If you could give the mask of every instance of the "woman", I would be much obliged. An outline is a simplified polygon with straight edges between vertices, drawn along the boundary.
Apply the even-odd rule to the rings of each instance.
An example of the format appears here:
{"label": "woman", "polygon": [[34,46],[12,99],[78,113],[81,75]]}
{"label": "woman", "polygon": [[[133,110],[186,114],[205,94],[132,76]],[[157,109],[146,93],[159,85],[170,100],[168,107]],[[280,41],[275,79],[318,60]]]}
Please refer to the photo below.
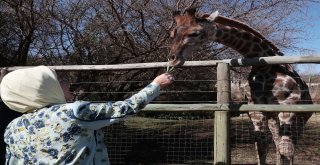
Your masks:
{"label": "woman", "polygon": [[136,94],[124,101],[101,103],[92,103],[85,101],[78,101],[71,103],[66,103],[66,98],[71,96],[65,85],[60,85],[55,72],[47,67],[42,66],[32,68],[16,70],[6,75],[3,79],[0,87],[1,97],[4,103],[11,109],[25,114],[11,122],[7,127],[4,135],[7,146],[7,151],[6,160],[7,164],[81,164],[85,165],[96,164],[109,164],[106,145],[104,145],[102,128],[115,122],[123,120],[128,116],[135,114],[147,104],[158,96],[161,89],[172,83],[172,76],[167,73],[165,73],[157,77],[146,87]]}

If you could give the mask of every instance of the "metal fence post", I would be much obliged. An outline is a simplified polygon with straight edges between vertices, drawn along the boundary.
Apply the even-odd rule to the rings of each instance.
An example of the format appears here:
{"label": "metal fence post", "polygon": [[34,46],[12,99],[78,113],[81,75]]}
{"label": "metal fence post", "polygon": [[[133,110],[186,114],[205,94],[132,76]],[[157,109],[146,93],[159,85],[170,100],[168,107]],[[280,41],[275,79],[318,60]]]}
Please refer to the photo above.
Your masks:
{"label": "metal fence post", "polygon": [[[215,111],[214,126],[214,165],[228,165],[231,163],[230,154],[230,138],[229,134],[230,122],[230,116],[228,111]],[[218,63],[217,68],[217,104],[228,104],[230,100],[230,68],[229,64],[225,63]]]}

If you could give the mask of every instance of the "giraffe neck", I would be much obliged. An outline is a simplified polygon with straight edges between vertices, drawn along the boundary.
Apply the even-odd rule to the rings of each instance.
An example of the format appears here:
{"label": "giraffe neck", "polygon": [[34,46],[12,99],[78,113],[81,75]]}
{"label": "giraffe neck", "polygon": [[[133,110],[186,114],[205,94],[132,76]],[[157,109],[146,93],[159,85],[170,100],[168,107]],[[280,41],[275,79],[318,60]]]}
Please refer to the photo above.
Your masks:
{"label": "giraffe neck", "polygon": [[260,57],[275,56],[276,52],[274,51],[270,45],[258,36],[257,36],[250,32],[234,27],[227,26],[219,24],[214,24],[213,36],[215,41],[222,44],[232,48],[245,57]]}

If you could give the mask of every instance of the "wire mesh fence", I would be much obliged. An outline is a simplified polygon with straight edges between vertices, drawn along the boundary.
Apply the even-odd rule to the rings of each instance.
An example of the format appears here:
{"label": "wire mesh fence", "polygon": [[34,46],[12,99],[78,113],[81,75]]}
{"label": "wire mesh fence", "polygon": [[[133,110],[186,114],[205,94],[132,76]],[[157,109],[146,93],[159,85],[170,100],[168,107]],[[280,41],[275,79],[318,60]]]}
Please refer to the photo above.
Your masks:
{"label": "wire mesh fence", "polygon": [[[232,147],[231,152],[231,156],[232,164],[257,164],[257,160],[254,142],[254,133],[252,123],[247,115],[245,114],[240,116],[232,118],[231,129],[231,143]],[[294,164],[307,164],[314,165],[319,164],[319,151],[320,141],[319,134],[320,129],[319,127],[320,117],[318,113],[314,113],[312,117],[308,120],[307,124],[303,127],[303,131],[299,136],[295,134],[295,138],[298,138],[295,150]],[[267,144],[267,164],[276,164],[276,148],[271,135],[270,131],[267,131],[267,136],[265,139]]]}
{"label": "wire mesh fence", "polygon": [[[199,113],[189,112],[166,113],[142,111],[135,116],[129,118],[122,122],[114,124],[105,128],[105,142],[107,146],[110,163],[115,165],[158,164],[212,164],[213,156],[213,150],[214,112],[203,112]],[[201,80],[191,79],[187,80],[176,78],[174,85],[162,90],[160,96],[155,100],[151,102],[159,104],[166,103],[184,104],[189,103],[216,103],[216,93],[215,86],[216,80],[212,79],[205,79]],[[92,90],[83,90],[81,94],[93,96],[90,102],[95,102],[118,101],[119,100],[101,100],[101,95],[108,95],[112,98],[119,98],[115,95],[122,95],[123,99],[129,97],[135,93],[141,88],[131,91],[118,91],[114,88],[105,90],[100,86],[114,84],[135,84],[140,83],[142,88],[152,81],[149,80],[136,80],[132,81],[124,81],[92,82],[88,81],[78,82],[71,83],[79,89],[84,86]],[[80,95],[79,90],[75,92]],[[187,89],[182,89],[186,87],[187,85]]]}
{"label": "wire mesh fence", "polygon": [[[194,119],[172,117],[168,116],[160,118],[143,117],[137,116],[129,119],[124,122],[113,125],[109,127],[105,128],[106,143],[108,147],[111,164],[204,164],[213,164],[213,154],[214,116],[208,119],[208,116],[203,116],[194,114],[190,114]],[[231,118],[231,164],[257,164],[257,160],[255,150],[253,126],[248,116],[245,114]],[[318,164],[320,160],[319,156],[320,134],[319,126],[320,122],[319,114],[314,114],[305,126],[296,146],[295,157],[295,164]],[[276,157],[275,152],[275,148],[270,131],[266,139],[268,145],[267,164],[275,164]]]}
{"label": "wire mesh fence", "polygon": [[[212,119],[201,119],[191,120],[185,119],[181,120],[173,119],[170,117],[159,119],[140,117],[134,117],[122,123],[106,128],[106,142],[109,149],[109,155],[111,160],[111,164],[206,164],[212,162],[213,142],[213,134]],[[122,147],[126,148],[125,150],[121,150]]]}
{"label": "wire mesh fence", "polygon": [[[105,128],[105,142],[108,148],[109,156],[111,164],[119,165],[132,164],[213,164],[214,156],[214,112],[181,112],[177,113],[169,112],[142,112],[135,116],[130,118],[125,121]],[[178,104],[193,103],[216,103],[216,80],[181,80],[177,79],[174,87],[162,91],[161,96],[151,103],[174,103]],[[251,121],[246,113],[232,113],[231,124],[231,164],[257,164],[256,152],[254,142],[254,129]],[[303,130],[302,134],[298,137],[295,154],[295,164],[316,164],[319,162],[320,130],[317,126],[320,124],[319,113],[314,113],[307,123]],[[275,152],[275,146],[273,142],[271,133],[268,130],[266,139],[268,151],[267,160],[267,164],[275,164],[276,157]],[[245,100],[241,83],[234,83],[231,93],[233,103],[238,104],[244,103]],[[100,91],[98,87],[93,90],[83,92],[84,94],[97,95],[123,95],[130,96],[137,91]],[[141,81],[124,81],[102,82],[73,82],[77,85],[90,84],[102,85],[108,83],[140,83],[147,85],[150,81],[143,80]],[[194,84],[187,90],[183,90],[178,87],[185,84]],[[107,100],[90,100],[93,102],[103,102]],[[199,88],[200,84],[207,87]],[[234,96],[238,94],[242,94],[239,96]],[[236,82],[236,80],[231,81]]]}
{"label": "wire mesh fence", "polygon": [[[193,115],[194,119],[186,118],[178,120],[176,117],[173,118],[169,116],[161,119],[156,119],[147,117],[134,117],[129,119],[124,122],[113,125],[110,127],[105,128],[106,143],[108,147],[111,164],[202,164],[213,164],[213,149],[214,121],[213,116],[209,120],[207,116],[197,116]],[[237,117],[233,117],[231,121],[231,164],[257,164],[257,160],[255,151],[253,127],[247,115],[242,115]],[[320,114],[314,114],[305,127],[303,133],[299,138],[295,154],[295,164],[318,164],[320,160],[319,150],[320,142],[320,130],[319,126],[320,122]],[[275,147],[273,143],[271,133],[268,132],[267,140],[269,145],[268,146],[267,164],[275,164],[276,157],[275,152]]]}

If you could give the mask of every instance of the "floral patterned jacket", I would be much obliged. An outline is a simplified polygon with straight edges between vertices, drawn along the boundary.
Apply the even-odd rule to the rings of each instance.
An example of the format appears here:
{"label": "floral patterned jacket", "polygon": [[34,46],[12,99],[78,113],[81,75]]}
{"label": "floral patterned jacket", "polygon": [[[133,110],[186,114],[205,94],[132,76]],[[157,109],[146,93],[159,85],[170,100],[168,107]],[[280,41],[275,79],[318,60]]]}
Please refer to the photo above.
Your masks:
{"label": "floral patterned jacket", "polygon": [[103,135],[102,128],[136,113],[148,103],[157,97],[160,92],[160,88],[158,84],[151,83],[139,92],[126,100],[113,103],[93,103],[82,101],[78,101],[71,103],[56,105],[40,109],[32,113],[25,114],[11,122],[6,129],[4,136],[7,146],[6,163],[10,165],[13,164],[37,164],[41,165],[50,164],[69,164],[92,165],[108,165],[109,161]]}

